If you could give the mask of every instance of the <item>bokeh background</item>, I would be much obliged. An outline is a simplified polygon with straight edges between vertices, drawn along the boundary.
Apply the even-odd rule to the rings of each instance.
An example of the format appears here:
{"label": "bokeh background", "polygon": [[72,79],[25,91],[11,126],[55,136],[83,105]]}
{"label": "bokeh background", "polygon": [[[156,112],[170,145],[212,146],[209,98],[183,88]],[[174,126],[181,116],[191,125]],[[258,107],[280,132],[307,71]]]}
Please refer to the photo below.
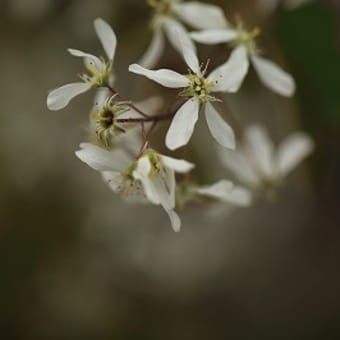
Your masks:
{"label": "bokeh background", "polygon": [[[233,210],[226,214],[217,214],[213,205],[190,204],[182,213],[183,227],[179,235],[173,232],[162,209],[150,206],[128,206],[110,192],[98,174],[79,161],[74,155],[79,143],[87,139],[88,114],[94,97],[90,94],[77,98],[62,112],[49,112],[45,106],[48,89],[73,81],[82,68],[80,60],[70,57],[65,50],[69,47],[80,48],[97,54],[101,52],[91,21],[98,16],[107,19],[115,29],[119,42],[115,65],[118,87],[125,97],[142,99],[160,88],[127,72],[127,66],[139,58],[151,39],[148,23],[151,13],[143,0],[1,0],[0,20],[0,325],[0,339],[122,339],[172,340],[239,339],[340,339],[340,60],[339,1],[316,1],[292,11],[279,10],[267,17],[258,14],[255,0],[212,0],[208,2],[222,5],[230,19],[239,13],[249,25],[262,27],[261,42],[265,53],[295,76],[298,86],[296,97],[288,100],[275,95],[264,88],[252,71],[241,92],[226,98],[228,106],[243,126],[256,121],[264,122],[276,142],[297,129],[306,130],[316,141],[316,151],[287,180],[275,203],[260,199],[250,208]],[[199,164],[198,181],[209,182],[221,177],[229,178],[229,174],[218,164],[211,139],[205,138],[205,124],[196,130],[189,156]],[[172,49],[168,48],[160,65],[185,67]],[[206,58],[212,50],[201,46],[200,54]],[[166,125],[155,134],[162,136]]]}

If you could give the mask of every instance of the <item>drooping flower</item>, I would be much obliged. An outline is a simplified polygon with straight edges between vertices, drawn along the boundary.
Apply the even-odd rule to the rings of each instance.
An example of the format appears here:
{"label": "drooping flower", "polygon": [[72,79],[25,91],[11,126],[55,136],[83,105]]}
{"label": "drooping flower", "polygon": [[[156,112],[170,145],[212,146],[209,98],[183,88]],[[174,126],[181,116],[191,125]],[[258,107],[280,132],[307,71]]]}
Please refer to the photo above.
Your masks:
{"label": "drooping flower", "polygon": [[204,107],[207,124],[212,135],[218,143],[227,148],[235,149],[235,140],[233,130],[220,116],[214,107],[210,102],[219,100],[211,95],[215,92],[235,92],[236,88],[235,83],[235,78],[238,78],[237,74],[243,72],[242,65],[239,65],[239,58],[236,53],[224,64],[218,67],[206,77],[206,69],[202,70],[195,52],[190,45],[179,37],[182,45],[182,51],[184,59],[189,68],[189,74],[183,75],[169,69],[150,70],[137,64],[130,65],[129,71],[146,77],[168,88],[182,88],[181,96],[189,98],[179,109],[175,114],[166,136],[166,144],[169,149],[173,150],[178,148],[187,144],[193,133],[200,109]]}
{"label": "drooping flower", "polygon": [[192,163],[162,155],[153,150],[147,150],[139,157],[137,161],[133,158],[132,154],[121,148],[108,151],[89,143],[84,143],[80,145],[81,149],[76,152],[76,156],[92,168],[101,172],[104,179],[112,190],[120,195],[128,201],[137,202],[147,201],[156,205],[161,205],[169,216],[173,229],[177,232],[180,230],[181,222],[179,217],[175,211],[175,191],[176,185],[175,172],[182,173],[188,173],[194,166]]}
{"label": "drooping flower", "polygon": [[226,24],[224,28],[220,28],[198,31],[190,34],[195,41],[205,44],[210,44],[229,43],[233,50],[231,53],[231,58],[237,54],[240,69],[243,70],[236,74],[237,78],[234,79],[236,89],[239,89],[248,72],[249,66],[249,62],[251,62],[262,83],[271,90],[283,96],[290,97],[294,95],[296,86],[293,77],[289,74],[281,69],[277,64],[261,56],[256,41],[256,37],[260,34],[260,30],[256,28],[252,31],[248,31],[244,28],[243,24],[240,20],[235,27],[228,23]]}
{"label": "drooping flower", "polygon": [[309,136],[302,132],[295,132],[282,141],[276,150],[266,131],[262,126],[256,125],[251,125],[245,131],[243,140],[235,152],[228,152],[228,150],[220,150],[219,154],[221,161],[243,185],[253,191],[258,191],[270,194],[275,187],[280,184],[285,177],[304,159],[311,154],[314,148],[314,142]]}
{"label": "drooping flower", "polygon": [[155,66],[161,55],[164,49],[165,43],[165,36],[174,48],[181,54],[181,45],[177,35],[179,35],[191,45],[191,49],[196,49],[191,40],[187,31],[182,22],[197,29],[205,29],[214,28],[218,25],[223,27],[225,23],[223,12],[219,7],[209,4],[200,3],[195,1],[183,2],[180,0],[147,0],[147,2],[155,11],[151,24],[153,32],[153,38],[147,50],[139,62],[139,64],[147,68],[151,68]]}
{"label": "drooping flower", "polygon": [[69,53],[74,56],[83,58],[85,66],[89,74],[85,74],[81,76],[82,82],[78,82],[65,85],[53,90],[48,94],[47,101],[47,105],[50,110],[60,110],[67,106],[70,101],[76,96],[88,91],[93,87],[99,87],[107,85],[110,78],[117,42],[115,34],[111,27],[101,18],[94,19],[94,28],[99,39],[108,58],[107,62],[91,54],[74,49],[68,49]]}
{"label": "drooping flower", "polygon": [[[94,105],[90,115],[90,131],[97,143],[106,148],[111,148],[115,139],[117,142],[117,137],[128,130],[135,127],[137,123],[131,122],[128,120],[141,118],[142,116],[140,112],[136,111],[135,107],[151,116],[160,108],[163,103],[162,99],[157,96],[150,97],[131,106],[132,102],[121,100],[118,94],[113,95],[109,89],[105,88],[101,88],[97,92]],[[144,128],[148,127],[149,123],[144,123]],[[123,124],[121,120],[127,120]]]}
{"label": "drooping flower", "polygon": [[184,160],[180,160],[159,154],[152,150],[153,151],[148,151],[137,161],[137,165],[132,175],[137,180],[141,182],[146,196],[151,203],[162,206],[170,218],[173,229],[177,232],[180,230],[181,222],[177,214],[174,210],[175,206],[175,191],[176,187],[175,172],[182,173],[188,173],[195,165]]}

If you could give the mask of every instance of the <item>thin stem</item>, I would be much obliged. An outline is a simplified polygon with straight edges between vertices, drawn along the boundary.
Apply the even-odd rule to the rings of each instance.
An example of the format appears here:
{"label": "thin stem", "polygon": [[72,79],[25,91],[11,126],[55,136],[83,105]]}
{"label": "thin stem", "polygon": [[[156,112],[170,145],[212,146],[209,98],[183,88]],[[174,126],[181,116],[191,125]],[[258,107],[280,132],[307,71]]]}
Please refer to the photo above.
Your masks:
{"label": "thin stem", "polygon": [[118,118],[114,120],[118,123],[138,123],[153,122],[157,122],[171,119],[175,114],[176,113],[168,113],[170,114],[163,115],[159,115],[151,116],[140,118]]}
{"label": "thin stem", "polygon": [[126,106],[127,105],[132,109],[134,110],[142,116],[146,118],[147,117],[149,117],[149,115],[145,113],[137,107],[130,101],[124,99],[120,94],[120,93],[110,86],[108,85],[106,86],[112,93],[112,94],[116,95],[117,98],[122,101],[126,102]]}

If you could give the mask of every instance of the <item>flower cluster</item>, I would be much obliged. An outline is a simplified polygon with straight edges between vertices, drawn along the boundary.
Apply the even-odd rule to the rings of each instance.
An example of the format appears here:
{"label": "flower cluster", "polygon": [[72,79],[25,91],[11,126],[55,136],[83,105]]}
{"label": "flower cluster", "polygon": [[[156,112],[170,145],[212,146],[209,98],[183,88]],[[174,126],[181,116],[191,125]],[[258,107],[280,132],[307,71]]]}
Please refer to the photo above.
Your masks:
{"label": "flower cluster", "polygon": [[[92,143],[82,143],[75,156],[99,172],[112,191],[122,196],[126,201],[160,205],[168,215],[174,230],[180,231],[181,221],[175,210],[176,206],[181,205],[197,197],[204,197],[224,202],[234,206],[244,207],[250,205],[258,193],[267,194],[275,189],[287,174],[313,151],[313,141],[302,132],[293,134],[281,143],[276,152],[264,128],[256,124],[245,129],[243,141],[237,141],[232,127],[222,116],[220,94],[238,92],[246,76],[251,62],[263,84],[278,94],[289,97],[295,93],[295,83],[293,78],[276,64],[262,56],[256,39],[260,33],[260,29],[247,30],[240,20],[234,26],[227,20],[222,9],[214,5],[176,0],[147,0],[146,4],[155,12],[151,21],[153,37],[150,45],[139,62],[129,65],[129,71],[147,78],[167,88],[178,89],[178,98],[182,102],[175,111],[165,112],[162,98],[153,97],[137,103],[122,96],[115,88],[116,81],[113,72],[113,65],[117,42],[116,36],[109,24],[99,18],[94,21],[94,28],[108,59],[73,49],[68,49],[70,54],[83,59],[87,73],[80,76],[81,81],[59,87],[48,94],[47,105],[50,110],[59,110],[67,106],[75,96],[96,88],[95,103],[90,114],[90,130],[94,138]],[[235,185],[225,178],[212,185],[197,185],[188,174],[196,166],[191,162],[159,153],[155,145],[151,145],[150,136],[160,122],[170,120],[170,125],[165,138],[165,145],[172,151],[187,145],[194,132],[195,126],[201,113],[205,116],[206,123],[213,139],[217,142],[220,159],[240,183]],[[226,44],[230,50],[222,64],[208,71],[209,63],[202,63],[197,56],[195,42],[206,44]],[[165,36],[187,65],[187,72],[183,74],[171,69],[153,69],[160,59],[166,42]],[[187,25],[199,31],[188,32]],[[181,182],[177,181],[176,173],[180,174]]]}

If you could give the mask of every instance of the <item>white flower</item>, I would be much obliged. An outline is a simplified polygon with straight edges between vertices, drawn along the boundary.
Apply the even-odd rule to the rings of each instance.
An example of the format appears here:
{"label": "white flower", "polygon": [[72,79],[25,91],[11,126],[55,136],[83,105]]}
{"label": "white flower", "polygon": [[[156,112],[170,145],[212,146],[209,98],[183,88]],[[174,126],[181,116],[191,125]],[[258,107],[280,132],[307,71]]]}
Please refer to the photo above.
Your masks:
{"label": "white flower", "polygon": [[193,133],[201,106],[204,106],[206,120],[211,133],[218,143],[227,148],[235,149],[235,140],[232,128],[223,120],[210,102],[218,100],[210,94],[214,92],[235,92],[235,87],[234,78],[237,73],[241,71],[238,67],[238,62],[239,58],[236,54],[224,64],[218,67],[214,70],[206,77],[205,70],[201,71],[198,59],[195,52],[192,47],[180,38],[182,45],[182,50],[184,58],[190,70],[190,75],[182,75],[174,71],[168,69],[150,70],[143,67],[137,64],[130,65],[129,71],[146,77],[168,88],[184,88],[180,95],[189,98],[179,109],[175,114],[166,136],[166,144],[169,149],[173,150],[178,148],[187,144]]}
{"label": "white flower", "polygon": [[77,157],[94,169],[101,172],[104,179],[113,191],[120,194],[129,201],[140,202],[146,199],[151,203],[157,205],[161,205],[167,213],[170,219],[173,228],[176,232],[180,230],[181,222],[175,210],[175,191],[176,185],[175,172],[188,173],[195,165],[184,160],[180,160],[161,155],[152,150],[146,151],[136,162],[133,158],[131,154],[122,149],[117,149],[110,151],[105,150],[95,145],[87,143],[80,144],[81,149],[76,152]]}
{"label": "white flower", "polygon": [[81,75],[82,82],[68,84],[51,91],[48,95],[47,100],[47,105],[50,110],[59,110],[67,106],[70,101],[76,96],[89,90],[93,87],[99,87],[104,86],[108,83],[110,76],[115,53],[117,41],[115,34],[110,26],[101,18],[97,18],[94,22],[94,28],[108,58],[107,63],[102,59],[90,54],[74,49],[68,49],[69,53],[74,56],[83,58],[85,66],[90,75]]}
{"label": "white flower", "polygon": [[196,49],[190,38],[187,31],[181,22],[185,23],[197,29],[207,29],[216,27],[216,25],[223,27],[225,23],[223,12],[219,7],[213,5],[200,3],[195,1],[183,3],[181,0],[147,0],[148,4],[154,9],[155,13],[152,22],[153,38],[147,50],[139,62],[139,64],[147,68],[154,67],[161,55],[164,49],[165,43],[165,36],[176,50],[181,54],[181,46],[178,38],[178,34],[191,45],[192,49]]}
{"label": "white flower", "polygon": [[222,162],[234,175],[237,179],[247,187],[253,190],[267,191],[272,189],[277,185],[305,158],[314,150],[314,144],[311,138],[303,132],[296,132],[282,141],[276,151],[273,144],[264,128],[258,125],[252,125],[245,130],[244,139],[236,151],[232,152],[221,150],[219,154]]}
{"label": "white flower", "polygon": [[141,182],[146,196],[151,203],[162,206],[170,218],[173,229],[177,232],[180,230],[181,222],[177,214],[174,210],[175,206],[175,191],[176,187],[175,172],[182,173],[188,173],[194,166],[194,165],[184,160],[180,160],[159,154],[153,151],[148,151],[138,160],[136,168],[132,175],[133,177]]}
{"label": "white flower", "polygon": [[313,0],[260,0],[258,5],[261,12],[266,14],[270,14],[271,13],[282,3],[282,5],[286,8],[290,10],[292,10],[298,7],[307,3],[311,2]]}
{"label": "white flower", "polygon": [[212,29],[195,32],[190,34],[195,41],[206,44],[230,43],[233,48],[230,58],[237,57],[240,71],[236,74],[234,79],[235,83],[235,90],[239,89],[244,79],[248,72],[249,66],[249,61],[252,63],[260,79],[265,86],[275,92],[283,96],[289,97],[293,95],[296,87],[294,79],[291,75],[284,71],[276,64],[271,61],[260,56],[255,39],[260,32],[258,28],[251,31],[247,31],[240,22],[235,28],[228,24],[223,28]]}

